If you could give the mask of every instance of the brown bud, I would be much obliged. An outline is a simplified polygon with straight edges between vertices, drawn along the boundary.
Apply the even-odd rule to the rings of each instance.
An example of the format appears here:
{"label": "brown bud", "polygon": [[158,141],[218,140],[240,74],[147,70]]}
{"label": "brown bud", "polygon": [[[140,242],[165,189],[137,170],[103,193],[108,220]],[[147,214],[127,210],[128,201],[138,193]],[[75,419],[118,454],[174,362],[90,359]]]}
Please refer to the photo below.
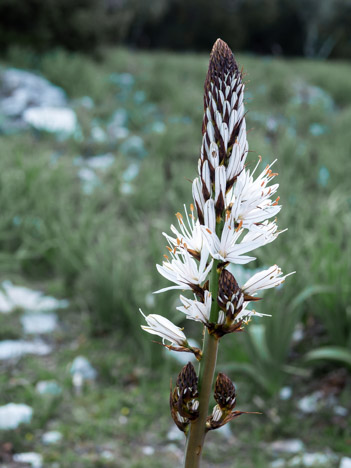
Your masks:
{"label": "brown bud", "polygon": [[219,373],[216,380],[214,394],[214,398],[216,402],[217,402],[221,409],[225,410],[230,411],[235,407],[236,401],[236,390],[234,385],[230,379],[223,373]]}
{"label": "brown bud", "polygon": [[219,281],[219,289],[218,298],[220,302],[225,304],[231,297],[235,293],[240,289],[238,284],[233,275],[227,270],[223,269],[220,276]]}
{"label": "brown bud", "polygon": [[198,379],[193,365],[190,361],[186,366],[184,366],[182,370],[179,374],[176,382],[176,386],[179,390],[179,394],[183,394],[183,399],[187,400],[198,397],[198,392],[197,387]]}
{"label": "brown bud", "polygon": [[198,379],[193,365],[189,362],[181,371],[178,376],[174,390],[173,390],[171,386],[170,403],[171,415],[178,428],[184,432],[185,432],[186,428],[190,421],[197,419],[199,413],[198,410],[198,390],[197,385]]}
{"label": "brown bud", "polygon": [[233,275],[227,270],[223,269],[220,276],[219,281],[219,290],[218,297],[217,301],[222,310],[226,313],[227,320],[226,321],[228,326],[233,324],[236,317],[242,309],[244,302],[244,294],[240,288]]}
{"label": "brown bud", "polygon": [[189,423],[188,419],[180,415],[179,411],[178,410],[178,396],[177,389],[176,387],[173,391],[171,384],[170,391],[170,409],[172,418],[174,422],[177,426],[182,432],[186,432],[187,427]]}
{"label": "brown bud", "polygon": [[218,83],[218,77],[223,81],[226,75],[230,74],[231,75],[238,72],[238,66],[236,62],[233,54],[231,50],[227,44],[221,39],[217,39],[214,45],[210,55],[210,59],[208,71],[206,78],[205,85],[205,91],[209,91],[212,83]]}

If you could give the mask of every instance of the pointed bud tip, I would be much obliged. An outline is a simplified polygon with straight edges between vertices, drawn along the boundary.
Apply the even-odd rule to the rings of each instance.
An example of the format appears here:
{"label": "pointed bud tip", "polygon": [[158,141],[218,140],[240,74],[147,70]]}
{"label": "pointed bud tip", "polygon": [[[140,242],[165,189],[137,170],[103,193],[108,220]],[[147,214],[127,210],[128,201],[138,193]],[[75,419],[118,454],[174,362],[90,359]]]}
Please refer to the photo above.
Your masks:
{"label": "pointed bud tip", "polygon": [[211,54],[211,56],[214,55],[230,58],[233,54],[227,43],[222,40],[223,39],[218,38],[215,42],[212,49]]}
{"label": "pointed bud tip", "polygon": [[238,66],[236,62],[233,54],[231,50],[227,44],[221,39],[217,39],[212,49],[210,56],[209,66],[205,87],[207,87],[211,81],[214,82],[217,77],[222,77],[228,74],[234,74],[238,72]]}

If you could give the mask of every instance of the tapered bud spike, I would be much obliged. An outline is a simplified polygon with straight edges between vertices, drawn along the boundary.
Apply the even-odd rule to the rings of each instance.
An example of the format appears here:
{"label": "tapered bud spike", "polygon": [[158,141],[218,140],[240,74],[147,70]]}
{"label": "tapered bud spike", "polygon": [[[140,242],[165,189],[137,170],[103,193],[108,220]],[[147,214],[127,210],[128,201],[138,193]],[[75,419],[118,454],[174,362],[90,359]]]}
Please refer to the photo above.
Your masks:
{"label": "tapered bud spike", "polygon": [[189,421],[193,421],[197,419],[199,414],[198,409],[199,404],[198,401],[198,390],[197,385],[198,379],[193,365],[189,362],[182,370],[177,377],[176,386],[173,391],[171,386],[170,399],[170,406],[172,418],[177,426],[181,431],[186,432]]}
{"label": "tapered bud spike", "polygon": [[[202,197],[204,201],[214,197],[216,204],[216,213],[219,220],[221,218],[224,202],[223,192],[228,193],[239,175],[244,169],[248,146],[246,138],[246,129],[244,103],[244,86],[241,73],[232,52],[226,43],[219,38],[214,45],[210,58],[208,71],[204,86],[204,114],[202,128],[203,137],[198,168],[198,172],[202,185]],[[200,203],[196,199],[199,218],[203,215]],[[225,174],[216,173],[219,167],[225,168]]]}
{"label": "tapered bud spike", "polygon": [[220,302],[224,303],[225,302],[235,293],[240,289],[238,284],[234,277],[227,269],[223,269],[220,276],[219,281],[219,296]]}
{"label": "tapered bud spike", "polygon": [[226,314],[226,323],[229,327],[233,323],[236,317],[242,309],[244,302],[244,294],[238,284],[233,275],[227,270],[223,269],[220,276],[219,280],[219,284],[218,303],[221,308]]}
{"label": "tapered bud spike", "polygon": [[214,394],[214,398],[216,402],[217,402],[221,409],[230,410],[230,411],[235,407],[236,401],[236,390],[234,385],[230,379],[223,373],[219,373],[216,380]]}
{"label": "tapered bud spike", "polygon": [[193,365],[190,361],[186,366],[184,366],[182,370],[179,374],[177,380],[176,385],[179,389],[179,391],[184,393],[188,393],[186,397],[188,400],[188,395],[192,398],[196,397],[198,393],[197,390],[197,385],[198,379]]}
{"label": "tapered bud spike", "polygon": [[231,50],[227,44],[221,39],[217,39],[212,49],[210,56],[209,68],[207,74],[205,82],[205,91],[208,91],[210,89],[211,83],[215,83],[218,78],[222,79],[228,74],[233,74],[238,71],[238,66],[236,62],[233,54]]}

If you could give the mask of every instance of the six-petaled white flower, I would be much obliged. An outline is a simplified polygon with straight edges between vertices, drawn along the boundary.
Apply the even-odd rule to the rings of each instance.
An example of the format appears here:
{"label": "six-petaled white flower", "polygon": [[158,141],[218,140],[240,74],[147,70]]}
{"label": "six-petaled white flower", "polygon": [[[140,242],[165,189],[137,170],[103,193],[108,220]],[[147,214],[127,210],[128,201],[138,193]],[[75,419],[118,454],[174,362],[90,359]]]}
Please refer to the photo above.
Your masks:
{"label": "six-petaled white flower", "polygon": [[279,197],[273,202],[270,198],[277,191],[279,184],[268,186],[268,184],[277,174],[272,172],[271,167],[273,163],[269,166],[254,180],[253,175],[257,168],[259,163],[251,174],[245,169],[240,173],[234,186],[227,195],[226,199],[227,205],[231,210],[233,217],[237,223],[242,222],[243,227],[250,229],[253,224],[259,223],[275,216],[282,207],[278,205]]}
{"label": "six-petaled white flower", "polygon": [[209,323],[212,301],[212,296],[209,291],[205,291],[204,296],[204,302],[197,300],[192,300],[180,295],[180,299],[183,305],[176,308],[185,314],[186,314],[186,318],[202,322],[205,324]]}
{"label": "six-petaled white flower", "polygon": [[170,245],[171,249],[177,248],[187,250],[192,254],[199,257],[203,246],[203,237],[199,220],[195,219],[194,212],[194,207],[191,203],[190,208],[190,214],[188,214],[185,204],[184,207],[186,223],[184,221],[184,217],[179,213],[175,214],[178,220],[179,228],[178,230],[174,225],[171,225],[171,230],[176,237],[175,238],[165,233],[163,233]]}
{"label": "six-petaled white flower", "polygon": [[196,261],[187,250],[176,250],[176,252],[171,251],[170,254],[172,258],[171,262],[168,258],[161,265],[156,265],[158,271],[163,277],[176,284],[157,291],[154,293],[160,293],[169,290],[174,289],[191,290],[195,286],[199,285],[200,286],[205,282],[208,275],[212,268],[213,260],[212,260],[207,264],[209,253],[207,249],[203,248],[201,252],[201,258],[200,263]]}
{"label": "six-petaled white flower", "polygon": [[274,240],[279,233],[275,223],[269,223],[265,222],[259,225],[254,225],[251,230],[243,237],[244,228],[239,224],[236,228],[236,223],[232,214],[227,215],[220,239],[215,232],[216,220],[214,202],[210,198],[205,205],[205,226],[202,226],[202,232],[207,242],[210,253],[213,258],[221,261],[239,264],[245,264],[255,259],[255,257],[242,255],[253,250]]}

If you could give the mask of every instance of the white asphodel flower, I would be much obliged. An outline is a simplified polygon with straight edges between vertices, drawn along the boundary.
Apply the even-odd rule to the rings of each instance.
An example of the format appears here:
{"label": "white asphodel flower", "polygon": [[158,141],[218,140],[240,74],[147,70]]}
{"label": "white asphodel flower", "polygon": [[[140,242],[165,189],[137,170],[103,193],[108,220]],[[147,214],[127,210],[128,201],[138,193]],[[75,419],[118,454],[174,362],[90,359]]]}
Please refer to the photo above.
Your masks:
{"label": "white asphodel flower", "polygon": [[227,193],[226,202],[227,207],[231,207],[232,214],[237,223],[243,222],[243,227],[251,229],[252,224],[259,223],[273,217],[279,212],[282,207],[278,205],[279,197],[274,202],[269,198],[277,191],[279,184],[268,186],[268,184],[277,174],[272,172],[271,167],[275,161],[271,165],[267,166],[263,172],[254,180],[253,176],[259,164],[258,163],[252,173],[244,169],[238,177],[235,186]]}
{"label": "white asphodel flower", "polygon": [[152,314],[145,316],[140,308],[139,311],[144,317],[148,325],[149,326],[141,326],[142,329],[151,334],[157,335],[161,337],[163,342],[167,340],[173,345],[177,345],[182,347],[187,345],[187,340],[185,335],[182,331],[182,329],[173,324],[173,323],[164,317],[160,315],[156,314]]}
{"label": "white asphodel flower", "polygon": [[209,255],[208,249],[204,247],[201,252],[201,257],[200,262],[197,262],[190,254],[187,250],[181,250],[183,251],[176,250],[176,252],[171,251],[170,254],[172,258],[171,262],[166,255],[166,261],[164,261],[162,265],[156,265],[158,272],[167,279],[176,284],[173,286],[167,287],[157,291],[154,293],[160,293],[168,290],[175,289],[190,290],[194,288],[194,286],[200,286],[205,282],[208,275],[212,268],[213,263],[212,259],[207,266],[207,262]]}
{"label": "white asphodel flower", "polygon": [[252,296],[258,292],[256,291],[272,288],[277,286],[284,282],[285,278],[295,273],[296,272],[292,272],[286,275],[283,275],[282,270],[276,265],[270,266],[270,268],[257,273],[250,278],[244,285],[242,289],[245,293]]}
{"label": "white asphodel flower", "polygon": [[242,243],[257,243],[258,247],[265,245],[275,240],[279,235],[287,230],[278,231],[278,227],[275,221],[269,223],[267,219],[266,221],[258,224],[253,224],[250,229],[248,233],[243,237]]}
{"label": "white asphodel flower", "polygon": [[191,300],[181,295],[180,294],[180,299],[183,305],[178,307],[177,306],[177,310],[186,314],[186,318],[193,320],[202,322],[205,324],[209,323],[212,301],[212,296],[210,292],[206,290],[204,294],[204,303],[197,300]]}
{"label": "white asphodel flower", "polygon": [[251,317],[271,317],[271,315],[269,314],[265,314],[258,312],[254,310],[247,309],[247,304],[249,303],[244,303],[244,307],[243,308],[235,318],[235,322],[242,321],[246,324],[251,321]]}
{"label": "white asphodel flower", "polygon": [[244,230],[240,225],[235,229],[235,221],[232,215],[227,216],[220,240],[215,231],[216,224],[214,204],[213,200],[208,200],[205,205],[205,226],[202,226],[202,231],[207,242],[210,253],[213,258],[223,261],[239,264],[245,264],[255,259],[255,257],[245,256],[244,254],[253,250],[273,240],[278,235],[276,225],[265,225],[255,226],[254,230],[247,233],[240,242]]}
{"label": "white asphodel flower", "polygon": [[176,238],[174,238],[165,233],[163,233],[172,248],[174,247],[187,250],[192,254],[199,257],[203,246],[203,237],[199,221],[195,219],[194,212],[194,207],[191,203],[190,208],[190,214],[188,214],[185,204],[184,206],[186,223],[184,222],[184,218],[181,213],[177,213],[176,216],[178,220],[179,226],[179,230],[173,225],[171,225],[171,231],[175,234]]}

